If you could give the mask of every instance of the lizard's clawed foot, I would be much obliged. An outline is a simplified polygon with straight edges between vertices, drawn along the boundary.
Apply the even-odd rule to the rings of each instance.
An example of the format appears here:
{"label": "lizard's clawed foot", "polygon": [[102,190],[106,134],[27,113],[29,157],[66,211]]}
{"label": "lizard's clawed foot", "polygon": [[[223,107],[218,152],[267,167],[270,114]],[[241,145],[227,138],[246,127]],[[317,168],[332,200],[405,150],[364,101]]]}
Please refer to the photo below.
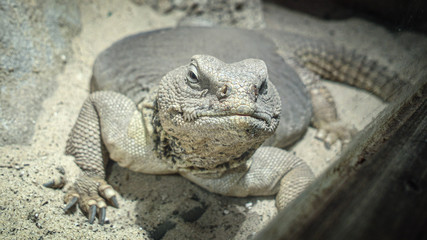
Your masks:
{"label": "lizard's clawed foot", "polygon": [[318,127],[318,130],[315,137],[320,140],[324,142],[326,148],[328,149],[335,143],[339,140],[342,144],[342,146],[344,146],[349,143],[354,136],[357,132],[357,131],[358,130],[353,127],[349,127],[345,124],[339,121],[335,122],[323,123]]}
{"label": "lizard's clawed foot", "polygon": [[[119,207],[116,191],[102,179],[93,178],[86,176],[80,176],[76,181],[72,187],[68,190],[64,200],[66,204],[64,211],[67,212],[72,208],[78,204],[82,210],[82,211],[86,213],[90,224],[93,223],[98,214],[99,224],[103,225],[105,221],[106,215],[107,201],[113,206],[117,208]],[[44,184],[45,187],[56,188],[63,187],[65,182],[62,176],[60,178],[52,180]]]}
{"label": "lizard's clawed foot", "polygon": [[78,203],[83,212],[85,212],[88,216],[89,223],[92,224],[98,214],[99,224],[103,225],[105,221],[106,215],[107,201],[113,206],[117,208],[119,207],[116,191],[108,184],[102,179],[91,178],[87,176],[81,176],[74,184],[70,189],[66,195],[64,199],[67,205],[64,209],[65,213],[66,212]]}

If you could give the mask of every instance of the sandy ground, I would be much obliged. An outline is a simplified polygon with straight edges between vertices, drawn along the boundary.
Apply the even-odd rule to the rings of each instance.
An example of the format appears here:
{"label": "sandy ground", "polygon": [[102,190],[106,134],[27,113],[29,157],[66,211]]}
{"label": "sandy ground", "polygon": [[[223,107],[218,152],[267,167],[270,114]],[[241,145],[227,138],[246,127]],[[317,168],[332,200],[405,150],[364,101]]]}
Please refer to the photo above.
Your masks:
{"label": "sandy ground", "polygon": [[[221,196],[207,192],[179,176],[153,176],[135,173],[113,165],[108,181],[120,192],[120,209],[107,208],[108,225],[88,224],[87,219],[78,209],[70,214],[63,214],[63,191],[44,188],[40,185],[59,173],[56,167],[63,167],[71,180],[78,172],[72,158],[63,154],[67,136],[78,114],[81,105],[88,94],[91,67],[97,54],[115,41],[129,34],[176,25],[181,14],[160,15],[146,6],[136,6],[129,2],[109,0],[101,4],[84,2],[81,6],[83,30],[73,41],[74,58],[68,60],[65,71],[57,77],[58,87],[54,94],[42,103],[44,109],[36,123],[36,130],[30,146],[13,145],[0,148],[0,239],[141,239],[150,237],[168,239],[249,239],[276,215],[273,197],[239,199]],[[391,34],[383,28],[360,19],[352,19],[326,22],[299,13],[267,6],[265,18],[268,27],[306,34],[327,39],[355,48],[408,77],[412,77],[422,64],[421,56],[425,55],[426,41],[416,34],[408,33]],[[361,129],[373,119],[386,105],[366,92],[332,83],[326,83],[337,101],[338,111],[344,121]],[[328,150],[314,136],[315,130],[310,128],[305,137],[291,150],[308,162],[317,176],[330,164],[338,153],[339,144]]]}

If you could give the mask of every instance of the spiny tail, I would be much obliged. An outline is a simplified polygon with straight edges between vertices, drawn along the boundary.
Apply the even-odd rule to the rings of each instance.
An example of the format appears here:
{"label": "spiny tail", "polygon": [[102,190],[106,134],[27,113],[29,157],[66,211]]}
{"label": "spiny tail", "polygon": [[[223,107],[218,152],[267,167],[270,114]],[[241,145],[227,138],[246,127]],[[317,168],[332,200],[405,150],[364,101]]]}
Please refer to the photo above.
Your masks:
{"label": "spiny tail", "polygon": [[410,85],[410,83],[401,80],[398,74],[389,71],[385,66],[381,66],[375,61],[369,59],[352,51],[337,47],[332,44],[320,43],[305,43],[294,52],[296,59],[301,65],[326,79],[334,81],[341,82],[369,91],[386,101],[391,101],[394,97],[398,96],[403,86]]}

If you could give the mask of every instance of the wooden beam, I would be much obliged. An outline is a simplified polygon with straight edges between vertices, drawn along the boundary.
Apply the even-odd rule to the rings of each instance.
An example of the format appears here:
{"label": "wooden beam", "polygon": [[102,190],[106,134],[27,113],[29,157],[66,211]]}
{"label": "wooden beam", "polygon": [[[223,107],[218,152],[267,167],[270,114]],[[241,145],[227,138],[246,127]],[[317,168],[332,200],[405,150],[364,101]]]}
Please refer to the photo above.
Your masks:
{"label": "wooden beam", "polygon": [[342,154],[339,160],[323,174],[298,198],[287,208],[283,211],[262,231],[258,234],[256,239],[369,239],[427,239],[427,100],[426,82],[408,90],[408,94],[386,108],[375,121],[368,126]]}

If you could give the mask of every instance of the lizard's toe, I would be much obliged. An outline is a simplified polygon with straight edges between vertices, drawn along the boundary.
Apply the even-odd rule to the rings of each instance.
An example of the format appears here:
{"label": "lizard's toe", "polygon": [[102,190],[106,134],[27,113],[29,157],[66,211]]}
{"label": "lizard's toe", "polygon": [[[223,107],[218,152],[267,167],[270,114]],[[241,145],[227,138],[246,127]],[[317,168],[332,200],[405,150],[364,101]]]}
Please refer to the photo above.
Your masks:
{"label": "lizard's toe", "polygon": [[97,209],[95,204],[91,205],[90,204],[88,216],[88,220],[90,224],[93,224],[94,220],[95,220],[96,212]]}
{"label": "lizard's toe", "polygon": [[56,189],[58,188],[62,188],[65,184],[65,178],[62,176],[58,176],[54,178],[43,184],[44,187]]}
{"label": "lizard's toe", "polygon": [[119,206],[116,195],[117,195],[116,191],[108,184],[104,183],[105,184],[101,184],[101,185],[98,189],[101,196],[108,200],[111,205],[117,208],[119,207]]}
{"label": "lizard's toe", "polygon": [[106,216],[106,207],[103,207],[99,209],[99,224],[102,225],[104,224]]}
{"label": "lizard's toe", "polygon": [[112,196],[114,197],[111,197],[110,202],[111,200],[112,205],[117,208],[119,208],[119,204],[117,200],[116,196]]}
{"label": "lizard's toe", "polygon": [[331,122],[322,124],[319,128],[317,132],[315,137],[320,140],[324,142],[326,148],[329,149],[331,145],[335,143],[339,140],[342,144],[342,146],[344,146],[350,142],[350,141],[356,133],[358,131],[353,127],[348,127],[343,123],[338,121],[336,122]]}
{"label": "lizard's toe", "polygon": [[66,206],[64,208],[64,212],[66,212],[72,208],[74,206],[75,206],[79,199],[79,196],[77,195],[71,196],[70,194],[70,197],[66,197],[65,203],[66,201]]}

